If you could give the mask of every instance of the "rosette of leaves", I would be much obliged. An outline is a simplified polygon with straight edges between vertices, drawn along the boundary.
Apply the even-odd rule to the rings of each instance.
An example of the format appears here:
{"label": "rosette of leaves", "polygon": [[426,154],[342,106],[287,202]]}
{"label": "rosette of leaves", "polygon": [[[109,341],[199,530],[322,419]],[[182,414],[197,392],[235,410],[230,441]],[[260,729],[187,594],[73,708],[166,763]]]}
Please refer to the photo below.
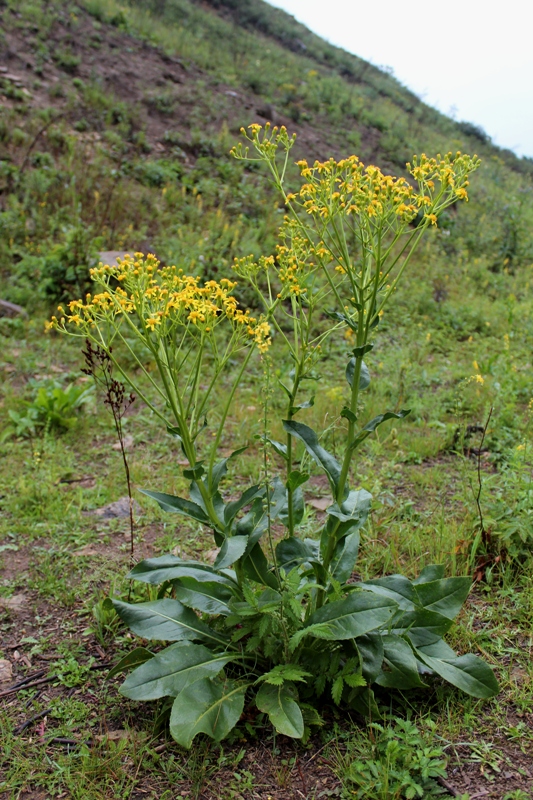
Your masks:
{"label": "rosette of leaves", "polygon": [[[129,578],[159,587],[157,600],[132,604],[113,599],[116,612],[137,636],[155,643],[166,642],[164,650],[139,647],[114,668],[113,673],[134,667],[119,690],[124,696],[141,701],[171,698],[170,731],[176,741],[188,749],[199,732],[221,741],[239,721],[246,703],[266,715],[278,733],[305,740],[312,726],[322,724],[320,710],[327,701],[375,718],[379,715],[372,687],[391,689],[422,689],[435,675],[475,697],[490,698],[499,689],[491,668],[474,654],[458,655],[443,640],[468,595],[471,579],[464,577],[445,578],[443,566],[427,566],[414,581],[398,574],[362,583],[348,582],[357,558],[360,530],[368,518],[371,496],[364,490],[346,491],[343,503],[332,502],[320,540],[286,536],[271,550],[263,538],[274,520],[287,525],[288,482],[292,483],[297,518],[304,514],[300,485],[308,476],[293,472],[285,484],[277,478],[269,487],[253,485],[236,500],[225,502],[217,486],[227,469],[227,458],[215,465],[210,482],[201,464],[184,472],[191,479],[190,499],[146,491],[163,509],[184,514],[201,523],[213,525],[204,498],[207,492],[218,515],[213,532],[220,551],[213,566],[168,555],[143,561],[131,571]],[[304,424],[295,430],[334,483],[340,466],[332,454],[315,444],[316,435]]]}

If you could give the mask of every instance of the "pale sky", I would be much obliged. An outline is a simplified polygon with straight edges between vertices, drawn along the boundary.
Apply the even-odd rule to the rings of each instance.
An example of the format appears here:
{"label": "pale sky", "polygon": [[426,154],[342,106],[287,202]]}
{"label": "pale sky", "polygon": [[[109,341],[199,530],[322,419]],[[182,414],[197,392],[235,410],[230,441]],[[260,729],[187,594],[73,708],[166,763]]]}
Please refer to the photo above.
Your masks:
{"label": "pale sky", "polygon": [[403,3],[398,0],[279,0],[266,0],[272,5],[282,8],[323,38],[379,66],[391,67],[397,79],[429,104],[460,121],[469,121],[481,126],[497,145],[512,149],[519,155],[533,157],[533,3],[529,0],[509,0],[497,3],[493,0],[447,0],[443,3],[428,0]]}

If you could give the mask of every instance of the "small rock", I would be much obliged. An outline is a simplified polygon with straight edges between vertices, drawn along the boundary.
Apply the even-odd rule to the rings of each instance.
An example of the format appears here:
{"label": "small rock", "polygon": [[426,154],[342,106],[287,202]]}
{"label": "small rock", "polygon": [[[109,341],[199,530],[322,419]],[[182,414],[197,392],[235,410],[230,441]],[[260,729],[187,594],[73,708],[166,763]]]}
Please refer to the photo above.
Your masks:
{"label": "small rock", "polygon": [[[125,451],[128,452],[133,449],[134,441],[133,436],[129,435],[123,436],[123,442]],[[121,446],[120,441],[112,445],[112,450],[121,451]]]}
{"label": "small rock", "polygon": [[27,597],[23,594],[16,594],[9,598],[0,598],[0,608],[4,608],[15,612],[23,610],[26,605],[28,601]]}
{"label": "small rock", "polygon": [[20,315],[28,317],[27,311],[21,306],[11,302],[4,300],[0,299],[0,316],[5,316],[12,317]]}
{"label": "small rock", "polygon": [[218,547],[213,549],[209,550],[203,554],[203,558],[209,563],[213,564],[215,561],[220,551]]}
{"label": "small rock", "polygon": [[82,556],[98,556],[99,552],[91,545],[87,545],[76,551],[75,550],[75,555]]}
{"label": "small rock", "polygon": [[[125,518],[130,516],[130,501],[128,497],[123,497],[118,500],[98,509],[96,509],[90,513],[103,519]],[[139,504],[134,499],[133,504],[133,508],[134,514],[140,514],[142,510]]]}
{"label": "small rock", "polygon": [[320,511],[324,512],[332,503],[331,499],[327,497],[318,497],[316,498],[312,498],[307,500],[308,505]]}
{"label": "small rock", "polygon": [[13,671],[11,662],[5,659],[0,659],[0,684],[10,682],[12,678]]}

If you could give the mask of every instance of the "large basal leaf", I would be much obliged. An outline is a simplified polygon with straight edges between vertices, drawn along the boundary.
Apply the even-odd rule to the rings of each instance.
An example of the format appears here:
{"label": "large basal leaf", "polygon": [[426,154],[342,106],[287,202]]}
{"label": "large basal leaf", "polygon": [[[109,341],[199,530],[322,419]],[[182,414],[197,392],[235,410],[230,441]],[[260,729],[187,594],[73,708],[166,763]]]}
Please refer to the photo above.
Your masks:
{"label": "large basal leaf", "polygon": [[278,588],[278,582],[275,575],[269,570],[267,560],[259,544],[256,544],[247,556],[243,559],[242,564],[247,577],[260,584],[276,589]]}
{"label": "large basal leaf", "polygon": [[420,659],[437,674],[448,682],[464,691],[468,694],[478,698],[487,699],[498,693],[499,689],[498,683],[492,670],[484,661],[472,654],[468,654],[458,657],[453,660],[443,660],[429,656],[421,649],[416,651]]}
{"label": "large basal leaf", "polygon": [[358,555],[360,537],[358,532],[356,531],[343,539],[338,543],[330,566],[330,570],[331,574],[336,581],[343,584],[352,574]]}
{"label": "large basal leaf", "polygon": [[369,684],[372,684],[379,673],[382,665],[384,651],[381,633],[368,633],[358,638],[356,645],[362,664],[362,673]]}
{"label": "large basal leaf", "polygon": [[355,638],[380,627],[388,623],[397,609],[396,603],[388,598],[378,596],[372,593],[363,591],[353,593],[346,598],[328,603],[316,611],[309,617],[306,626],[303,630],[316,637],[329,640],[340,640]]}
{"label": "large basal leaf", "polygon": [[411,582],[415,585],[442,579],[445,575],[445,569],[444,565],[429,565],[424,567],[417,578]]}
{"label": "large basal leaf", "polygon": [[135,566],[127,577],[154,585],[159,585],[166,581],[171,581],[183,578],[190,578],[200,582],[211,582],[218,583],[234,590],[237,588],[235,582],[225,575],[220,575],[212,566],[199,562],[183,560],[176,556],[166,555],[144,560]]}
{"label": "large basal leaf", "polygon": [[232,656],[226,653],[216,654],[203,646],[191,644],[187,642],[180,642],[165,649],[133,671],[119,689],[122,695],[134,700],[146,701],[168,696],[175,697],[189,684],[202,678],[215,678],[225,665],[232,660]]}
{"label": "large basal leaf", "polygon": [[405,577],[398,574],[394,574],[383,578],[366,581],[359,585],[363,588],[394,600],[402,610],[411,611],[415,609],[419,601],[417,593],[411,582]]}
{"label": "large basal leaf", "polygon": [[187,686],[175,699],[170,716],[170,733],[178,744],[189,749],[195,736],[203,732],[218,742],[225,738],[237,723],[242,713],[247,685],[234,683],[228,680],[212,680],[203,678]]}
{"label": "large basal leaf", "polygon": [[226,537],[221,547],[218,555],[214,563],[214,567],[217,569],[227,568],[236,562],[244,553],[248,544],[248,536],[238,536]]}
{"label": "large basal leaf", "polygon": [[334,494],[336,494],[341,471],[341,467],[339,463],[332,454],[331,454],[320,445],[317,435],[310,427],[292,420],[284,420],[283,425],[286,432],[303,442],[306,449],[316,462],[325,472],[330,482]]}
{"label": "large basal leaf", "polygon": [[197,504],[189,500],[168,494],[141,489],[142,493],[157,501],[161,508],[166,511],[173,511],[205,524],[210,524],[210,519],[202,508]]}
{"label": "large basal leaf", "polygon": [[154,657],[153,653],[145,648],[141,647],[138,647],[125,656],[108,672],[107,677],[108,679],[122,672],[139,666],[150,659]]}
{"label": "large basal leaf", "polygon": [[455,618],[461,609],[469,593],[472,584],[470,578],[466,577],[455,577],[420,583],[416,585],[416,591],[421,605],[429,610],[437,612],[451,620]]}
{"label": "large basal leaf", "polygon": [[393,632],[399,635],[407,634],[410,640],[415,647],[433,645],[448,631],[453,621],[436,612],[422,608],[418,608],[413,611],[407,611],[396,617],[393,622]]}
{"label": "large basal leaf", "polygon": [[310,569],[313,562],[319,562],[318,549],[318,544],[315,540],[307,539],[303,540],[293,536],[281,540],[276,547],[276,558],[277,564],[285,570],[290,572],[295,566],[304,565]]}
{"label": "large basal leaf", "polygon": [[230,612],[228,604],[233,595],[231,591],[220,584],[207,582],[199,582],[190,578],[182,578],[178,581],[173,582],[175,597],[186,606],[206,614],[227,616]]}
{"label": "large basal leaf", "polygon": [[163,599],[154,601],[134,604],[130,604],[117,600],[113,600],[113,605],[116,611],[123,621],[140,637],[152,640],[172,641],[195,640],[203,640],[219,645],[226,646],[228,640],[201,622],[192,610],[184,606],[178,600],[170,599]]}
{"label": "large basal leaf", "polygon": [[295,738],[302,738],[304,731],[304,723],[301,710],[295,699],[297,695],[295,688],[291,682],[285,682],[281,685],[272,685],[265,682],[260,688],[256,697],[256,704],[258,709],[267,714],[272,724],[278,733]]}
{"label": "large basal leaf", "polygon": [[417,661],[410,645],[402,638],[393,634],[387,634],[382,636],[384,651],[384,660],[388,670],[382,670],[375,680],[378,685],[389,688],[406,689],[425,686],[419,675]]}

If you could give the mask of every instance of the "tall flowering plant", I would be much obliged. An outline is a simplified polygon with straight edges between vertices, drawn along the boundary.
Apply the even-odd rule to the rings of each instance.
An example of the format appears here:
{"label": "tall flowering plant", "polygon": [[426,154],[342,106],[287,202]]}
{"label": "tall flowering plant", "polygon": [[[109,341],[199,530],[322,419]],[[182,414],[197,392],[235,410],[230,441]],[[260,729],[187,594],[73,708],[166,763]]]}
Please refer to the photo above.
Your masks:
{"label": "tall flowering plant", "polygon": [[[360,397],[371,381],[365,358],[372,348],[372,335],[423,234],[449,205],[467,199],[468,176],[478,167],[479,159],[459,154],[415,159],[408,167],[411,180],[384,175],[377,167],[366,167],[354,156],[340,161],[298,162],[303,182],[297,192],[286,191],[285,177],[294,141],[285,130],[253,125],[233,153],[236,158],[263,161],[287,204],[276,255],[236,260],[233,271],[254,289],[262,312],[257,318],[237,306],[234,280],[203,282],[172,267],[160,268],[153,256],[127,258],[116,268],[102,266],[92,273],[99,291],[84,301],[73,301],[50,326],[98,342],[142,399],[179,440],[188,463],[182,474],[190,483],[189,498],[144,489],[165,510],[188,516],[212,531],[219,552],[213,565],[169,555],[146,560],[134,566],[129,577],[159,587],[157,600],[132,604],[113,599],[115,610],[140,638],[173,643],[160,650],[139,647],[115,667],[114,672],[133,668],[120,689],[125,696],[140,701],[166,697],[172,736],[187,748],[200,731],[220,741],[236,725],[247,702],[265,714],[279,733],[304,739],[312,726],[322,724],[321,710],[327,701],[375,717],[379,712],[373,689],[419,689],[435,674],[477,697],[488,698],[498,690],[494,675],[484,662],[472,654],[458,656],[443,640],[469,592],[469,578],[445,578],[443,566],[426,567],[413,582],[398,574],[360,583],[352,580],[361,534],[370,512],[371,495],[355,483],[353,466],[357,449],[384,421],[405,416],[408,410],[385,411],[366,421]],[[270,437],[271,405],[265,399],[264,478],[237,495],[224,489],[229,460],[244,448],[220,460],[217,454],[228,415],[254,349],[264,361],[269,393],[277,386],[286,399],[283,442]],[[315,400],[308,386],[316,385],[321,349],[326,339],[344,334],[350,343],[344,372],[351,398],[340,414],[345,427],[340,459],[324,447],[324,436],[300,420]],[[306,539],[299,532],[305,511],[303,488],[310,477],[303,464],[313,462],[327,476],[331,497],[324,526]],[[223,373],[233,378],[208,444],[203,436]],[[131,340],[140,341],[158,367],[154,376]],[[287,371],[269,369],[276,350],[288,361]],[[274,474],[266,452],[275,452],[280,474]],[[320,319],[326,313],[332,322],[325,328]],[[286,531],[275,539],[273,525]]]}

